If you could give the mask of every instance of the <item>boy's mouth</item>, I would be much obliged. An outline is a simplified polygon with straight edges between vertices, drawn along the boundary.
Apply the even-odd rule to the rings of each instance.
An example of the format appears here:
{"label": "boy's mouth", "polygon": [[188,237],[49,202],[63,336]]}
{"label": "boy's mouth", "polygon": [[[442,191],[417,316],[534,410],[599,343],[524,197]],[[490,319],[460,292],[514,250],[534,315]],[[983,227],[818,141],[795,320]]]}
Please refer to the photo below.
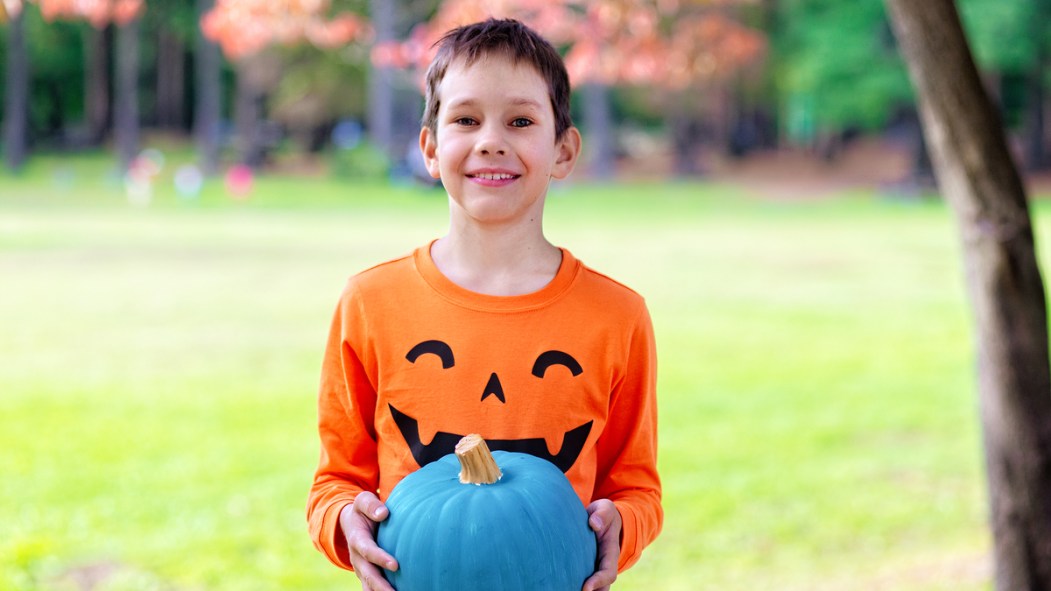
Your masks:
{"label": "boy's mouth", "polygon": [[485,186],[496,187],[506,185],[513,182],[521,176],[521,175],[505,171],[479,171],[466,174],[467,178],[476,183]]}
{"label": "boy's mouth", "polygon": [[486,180],[510,180],[518,177],[518,175],[507,173],[481,173],[477,174],[467,175],[472,178],[476,178]]}

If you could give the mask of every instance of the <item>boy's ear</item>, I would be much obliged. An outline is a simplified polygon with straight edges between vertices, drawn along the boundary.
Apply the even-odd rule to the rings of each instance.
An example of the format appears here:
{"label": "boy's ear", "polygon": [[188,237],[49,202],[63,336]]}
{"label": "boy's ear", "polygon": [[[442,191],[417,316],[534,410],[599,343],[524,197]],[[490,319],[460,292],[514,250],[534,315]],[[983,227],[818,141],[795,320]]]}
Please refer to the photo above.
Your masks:
{"label": "boy's ear", "polygon": [[437,154],[437,140],[436,136],[428,126],[421,127],[419,142],[420,140],[420,149],[427,169],[431,177],[436,179],[440,179],[440,172]]}
{"label": "boy's ear", "polygon": [[579,130],[575,127],[569,127],[564,133],[562,138],[557,142],[556,151],[557,155],[554,167],[552,171],[552,177],[558,179],[564,179],[571,173],[579,156],[582,145],[582,139]]}

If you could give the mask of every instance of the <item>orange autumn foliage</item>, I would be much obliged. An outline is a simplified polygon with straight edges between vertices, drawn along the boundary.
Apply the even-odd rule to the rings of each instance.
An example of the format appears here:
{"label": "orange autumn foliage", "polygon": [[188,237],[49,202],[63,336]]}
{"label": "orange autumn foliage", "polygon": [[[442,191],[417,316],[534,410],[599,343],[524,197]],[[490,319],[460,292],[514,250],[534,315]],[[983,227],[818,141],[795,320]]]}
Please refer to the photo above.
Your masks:
{"label": "orange autumn foliage", "polygon": [[692,84],[717,81],[759,60],[765,54],[766,42],[762,34],[739,23],[729,16],[731,7],[753,0],[599,0],[595,1],[573,0],[548,1],[532,0],[447,0],[431,20],[416,27],[406,40],[375,45],[371,56],[375,65],[423,71],[433,56],[433,44],[449,29],[490,17],[518,19],[538,31],[556,45],[565,49],[565,61],[573,83],[594,82],[609,84],[653,84],[670,88],[683,88]]}
{"label": "orange autumn foliage", "polygon": [[111,23],[121,26],[140,16],[145,7],[144,0],[35,0],[39,6],[44,19],[50,21],[61,19],[70,20],[87,20],[93,27],[102,28]]}
{"label": "orange autumn foliage", "polygon": [[213,8],[201,18],[201,28],[206,37],[218,43],[228,58],[235,59],[253,54],[272,44],[294,44],[305,40],[321,48],[334,48],[354,41],[367,39],[371,32],[366,21],[357,15],[345,12],[330,17],[330,0],[218,0]]}

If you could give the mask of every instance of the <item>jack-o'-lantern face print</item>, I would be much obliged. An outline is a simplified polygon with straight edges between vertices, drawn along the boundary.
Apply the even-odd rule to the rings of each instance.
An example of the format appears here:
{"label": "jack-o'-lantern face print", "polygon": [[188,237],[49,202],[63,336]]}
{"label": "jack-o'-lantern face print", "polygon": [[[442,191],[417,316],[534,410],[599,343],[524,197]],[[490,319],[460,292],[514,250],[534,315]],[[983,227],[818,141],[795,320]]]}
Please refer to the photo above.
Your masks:
{"label": "jack-o'-lantern face print", "polygon": [[[549,451],[544,437],[517,439],[485,439],[490,449],[531,454],[549,461],[565,472],[574,464],[581,451],[592,428],[593,421],[589,421],[564,432],[562,447],[555,454]],[[465,434],[438,431],[429,444],[422,444],[417,419],[399,410],[392,404],[388,404],[391,413],[415,460],[421,467],[453,452],[456,444]],[[547,350],[538,354],[532,364],[531,373],[534,378],[543,380],[552,367],[563,367],[574,378],[585,371],[573,356],[560,350]],[[456,366],[456,357],[450,345],[440,340],[425,340],[412,347],[404,357],[409,363],[416,364],[424,355],[432,355],[438,358],[441,370],[448,370]],[[507,404],[509,397],[520,393],[506,392],[497,372],[493,371],[487,378],[479,375],[478,386],[479,403],[484,403],[489,399],[500,404]]]}

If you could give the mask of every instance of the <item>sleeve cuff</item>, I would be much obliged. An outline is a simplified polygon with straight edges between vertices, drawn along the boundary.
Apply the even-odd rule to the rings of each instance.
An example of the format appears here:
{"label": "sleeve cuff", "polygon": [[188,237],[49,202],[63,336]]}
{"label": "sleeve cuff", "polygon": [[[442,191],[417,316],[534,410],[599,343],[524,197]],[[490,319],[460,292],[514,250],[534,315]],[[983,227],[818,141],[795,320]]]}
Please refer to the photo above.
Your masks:
{"label": "sleeve cuff", "polygon": [[637,562],[641,554],[641,549],[639,545],[638,519],[631,507],[626,503],[615,501],[614,503],[622,518],[621,539],[621,546],[618,564],[618,572],[622,572]]}
{"label": "sleeve cuff", "polygon": [[345,536],[342,531],[339,518],[343,508],[353,503],[353,499],[343,499],[334,500],[323,513],[317,540],[317,546],[333,564],[341,568],[353,571],[349,556],[349,551]]}

